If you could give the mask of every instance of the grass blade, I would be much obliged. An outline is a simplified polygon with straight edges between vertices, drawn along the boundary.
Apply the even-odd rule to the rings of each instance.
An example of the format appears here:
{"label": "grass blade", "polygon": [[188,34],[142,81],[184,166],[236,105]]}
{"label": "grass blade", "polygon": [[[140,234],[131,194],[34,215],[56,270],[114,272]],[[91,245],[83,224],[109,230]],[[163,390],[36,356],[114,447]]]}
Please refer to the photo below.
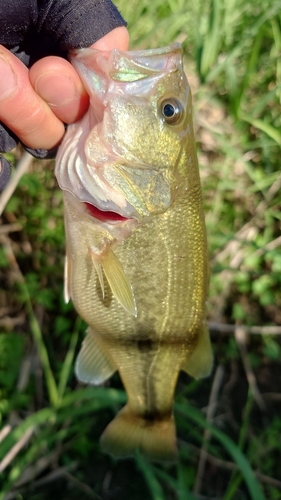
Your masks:
{"label": "grass blade", "polygon": [[240,112],[239,114],[239,118],[249,123],[256,128],[260,130],[270,137],[272,139],[279,145],[281,145],[281,133],[272,126],[264,121],[260,119],[256,119],[249,116],[245,114]]}
{"label": "grass blade", "polygon": [[22,295],[22,299],[24,303],[28,318],[31,332],[38,351],[45,377],[47,386],[49,399],[52,405],[56,406],[58,402],[58,392],[55,380],[51,367],[47,350],[45,345],[40,327],[36,317],[34,313],[27,285],[14,255],[11,243],[8,238],[4,238],[4,243],[7,256],[16,275],[18,286]]}
{"label": "grass blade", "polygon": [[60,403],[64,394],[73,364],[74,357],[75,353],[75,349],[77,344],[80,326],[82,322],[81,318],[78,318],[75,324],[74,330],[72,334],[70,343],[68,351],[61,369],[60,374],[58,388],[58,394]]}
{"label": "grass blade", "polygon": [[160,484],[156,478],[153,470],[152,467],[149,462],[145,460],[143,456],[142,456],[138,453],[136,453],[136,462],[139,469],[142,473],[144,477],[148,487],[150,491],[152,500],[165,500],[165,497],[162,488]]}
{"label": "grass blade", "polygon": [[252,500],[266,500],[261,489],[259,484],[249,463],[245,456],[236,445],[228,436],[211,425],[202,417],[199,411],[188,405],[182,405],[176,404],[176,409],[190,419],[197,425],[199,425],[204,428],[208,428],[214,437],[220,442],[230,455],[240,470],[250,493]]}

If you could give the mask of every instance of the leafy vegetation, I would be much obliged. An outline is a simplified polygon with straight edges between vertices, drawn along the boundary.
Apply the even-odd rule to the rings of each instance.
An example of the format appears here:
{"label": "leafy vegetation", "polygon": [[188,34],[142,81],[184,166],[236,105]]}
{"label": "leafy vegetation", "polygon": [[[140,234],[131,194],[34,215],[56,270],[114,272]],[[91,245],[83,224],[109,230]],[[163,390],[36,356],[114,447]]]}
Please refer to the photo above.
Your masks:
{"label": "leafy vegetation", "polygon": [[[183,43],[186,71],[193,90],[195,126],[210,249],[211,281],[208,314],[216,361],[212,377],[196,382],[182,373],[178,383],[175,406],[180,458],[178,465],[165,466],[149,463],[139,454],[132,460],[118,461],[101,453],[97,438],[126,399],[118,375],[102,388],[83,387],[78,384],[73,373],[73,364],[86,328],[70,304],[65,306],[62,296],[64,245],[62,201],[53,173],[53,163],[33,161],[30,172],[22,178],[2,217],[0,259],[0,500],[95,499],[171,499],[276,500],[281,498],[281,381],[280,376],[281,360],[281,235],[281,175],[279,162],[281,139],[280,103],[281,93],[281,0],[199,0],[193,3],[182,0],[117,0],[117,5],[128,22],[133,49],[166,45],[177,39]],[[18,149],[13,156],[15,162],[22,152]]]}

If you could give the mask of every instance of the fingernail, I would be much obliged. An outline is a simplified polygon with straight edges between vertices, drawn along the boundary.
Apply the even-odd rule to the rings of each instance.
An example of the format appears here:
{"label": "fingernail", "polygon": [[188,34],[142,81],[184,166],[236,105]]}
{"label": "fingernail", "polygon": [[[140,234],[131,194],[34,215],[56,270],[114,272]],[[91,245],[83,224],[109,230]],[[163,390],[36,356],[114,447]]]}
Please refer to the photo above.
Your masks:
{"label": "fingernail", "polygon": [[1,101],[10,97],[15,93],[17,83],[15,74],[12,69],[8,62],[4,58],[0,56],[0,101]]}
{"label": "fingernail", "polygon": [[35,84],[35,89],[38,94],[50,105],[55,106],[62,106],[67,104],[73,101],[76,97],[76,88],[72,80],[68,77],[64,75],[60,75],[52,73],[46,73],[38,78]]}

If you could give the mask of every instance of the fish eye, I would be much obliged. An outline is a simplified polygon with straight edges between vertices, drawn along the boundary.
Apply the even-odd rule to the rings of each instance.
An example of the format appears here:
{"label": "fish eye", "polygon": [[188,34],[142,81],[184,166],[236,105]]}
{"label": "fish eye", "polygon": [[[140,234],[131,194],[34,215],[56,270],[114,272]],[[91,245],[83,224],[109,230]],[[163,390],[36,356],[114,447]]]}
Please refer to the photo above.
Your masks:
{"label": "fish eye", "polygon": [[183,107],[180,101],[176,99],[172,98],[168,99],[166,99],[161,102],[161,113],[163,117],[168,124],[175,124],[179,122],[183,114]]}

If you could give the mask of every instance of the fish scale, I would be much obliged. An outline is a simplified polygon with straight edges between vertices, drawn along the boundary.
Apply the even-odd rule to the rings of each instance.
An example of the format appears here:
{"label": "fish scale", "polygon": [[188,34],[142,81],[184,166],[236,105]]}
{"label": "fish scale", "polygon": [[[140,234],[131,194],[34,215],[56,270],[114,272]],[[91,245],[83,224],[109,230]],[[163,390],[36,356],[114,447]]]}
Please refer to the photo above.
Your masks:
{"label": "fish scale", "polygon": [[[84,383],[100,384],[118,370],[128,396],[128,403],[108,426],[101,437],[102,447],[111,454],[121,457],[131,455],[138,449],[151,459],[169,461],[177,458],[176,437],[172,409],[175,388],[180,369],[197,378],[208,375],[212,366],[212,355],[208,333],[205,323],[205,308],[209,278],[206,236],[200,184],[192,124],[190,91],[182,67],[180,46],[175,44],[167,48],[136,52],[99,53],[90,49],[75,54],[73,62],[92,98],[99,99],[104,108],[103,122],[89,124],[91,120],[85,120],[68,128],[68,136],[60,148],[56,166],[56,174],[64,195],[67,258],[66,263],[66,299],[71,298],[78,312],[90,326],[76,363],[76,374]],[[160,103],[169,103],[167,122]],[[180,117],[170,118],[172,109],[178,110]],[[77,151],[74,156],[71,138],[76,141]],[[102,143],[102,154],[95,154]],[[85,131],[86,123],[89,127],[88,136]],[[97,78],[101,78],[101,84],[97,86]],[[135,120],[138,115],[143,121]]]}

